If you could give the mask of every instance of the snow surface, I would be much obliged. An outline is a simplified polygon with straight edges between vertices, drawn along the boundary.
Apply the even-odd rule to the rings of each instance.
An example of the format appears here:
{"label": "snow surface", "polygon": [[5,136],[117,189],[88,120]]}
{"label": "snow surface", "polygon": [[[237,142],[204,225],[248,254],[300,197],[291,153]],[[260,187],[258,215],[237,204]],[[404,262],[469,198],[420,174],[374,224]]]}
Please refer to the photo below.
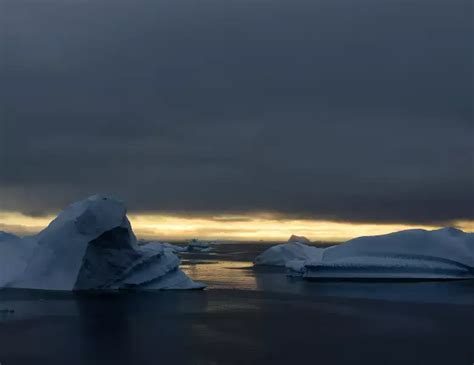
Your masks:
{"label": "snow surface", "polygon": [[[291,236],[289,242],[289,243],[273,246],[262,253],[255,258],[254,264],[257,265],[285,266],[291,262],[296,261],[306,260],[319,257],[322,253],[323,249],[316,247],[307,245],[298,241],[305,237]],[[296,263],[292,263],[292,265],[296,265]]]}
{"label": "snow surface", "polygon": [[[283,259],[290,275],[300,275],[307,279],[335,278],[400,279],[451,279],[474,278],[474,234],[464,232],[454,228],[445,228],[437,230],[429,231],[419,229],[401,231],[379,236],[361,237],[349,241],[345,243],[321,249],[313,254],[309,253],[308,258],[294,258],[292,254],[287,253]],[[279,245],[266,251],[262,255],[267,256],[270,250],[276,251]],[[288,244],[280,245],[282,252]]]}
{"label": "snow surface", "polygon": [[205,287],[201,284],[193,282],[179,268],[180,260],[168,246],[155,243],[139,246],[126,215],[126,208],[121,202],[109,197],[97,195],[71,205],[62,212],[45,229],[35,236],[22,239],[16,238],[0,241],[0,287],[58,290],[159,289],[192,289]]}

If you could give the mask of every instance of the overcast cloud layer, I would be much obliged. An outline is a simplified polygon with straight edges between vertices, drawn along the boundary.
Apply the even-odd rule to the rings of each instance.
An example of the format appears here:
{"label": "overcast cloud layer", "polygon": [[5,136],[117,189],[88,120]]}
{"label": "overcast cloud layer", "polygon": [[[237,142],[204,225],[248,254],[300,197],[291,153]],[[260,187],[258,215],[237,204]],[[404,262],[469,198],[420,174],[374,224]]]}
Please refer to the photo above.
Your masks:
{"label": "overcast cloud layer", "polygon": [[109,192],[126,200],[132,211],[161,211],[191,214],[207,213],[269,211],[302,217],[375,222],[431,223],[474,218],[473,33],[471,0],[203,0],[113,0],[1,0],[0,7],[1,39],[0,73],[1,113],[0,210],[17,210],[34,215],[54,211],[75,200],[96,192]]}

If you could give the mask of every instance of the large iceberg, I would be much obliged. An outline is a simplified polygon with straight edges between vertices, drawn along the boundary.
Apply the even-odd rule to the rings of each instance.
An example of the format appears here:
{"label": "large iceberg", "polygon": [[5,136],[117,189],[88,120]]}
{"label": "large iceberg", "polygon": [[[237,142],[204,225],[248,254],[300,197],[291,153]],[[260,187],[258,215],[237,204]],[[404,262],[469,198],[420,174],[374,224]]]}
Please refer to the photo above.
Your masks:
{"label": "large iceberg", "polygon": [[306,245],[310,242],[307,238],[292,235],[287,244],[282,244],[271,247],[256,257],[254,261],[254,265],[284,266],[286,266],[291,263],[294,265],[293,260],[298,262],[319,257],[322,253],[323,249],[317,247]]}
{"label": "large iceberg", "polygon": [[62,212],[40,234],[22,239],[15,237],[0,242],[0,287],[58,290],[161,289],[192,289],[203,288],[202,284],[194,282],[179,269],[180,260],[168,246],[155,243],[138,245],[126,215],[126,208],[121,202],[109,197],[97,195],[71,205]]}
{"label": "large iceberg", "polygon": [[298,273],[307,279],[453,279],[474,278],[474,234],[464,232],[454,228],[445,228],[437,230],[429,231],[420,229],[408,230],[378,236],[360,237],[339,245],[326,248],[319,254],[303,260],[290,262],[286,266],[292,274]]}

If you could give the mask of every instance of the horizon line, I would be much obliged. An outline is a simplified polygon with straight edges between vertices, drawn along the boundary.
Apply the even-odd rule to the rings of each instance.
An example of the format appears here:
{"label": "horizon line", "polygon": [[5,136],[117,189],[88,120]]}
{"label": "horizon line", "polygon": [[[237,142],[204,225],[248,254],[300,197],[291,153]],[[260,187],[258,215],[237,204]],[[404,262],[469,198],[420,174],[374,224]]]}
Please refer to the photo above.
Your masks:
{"label": "horizon line", "polygon": [[[239,219],[225,219],[231,215],[225,214],[221,215],[197,217],[188,216],[182,217],[175,215],[144,213],[130,213],[128,216],[135,234],[139,239],[181,241],[196,238],[206,240],[237,241],[248,242],[270,242],[285,241],[293,234],[304,236],[315,242],[343,242],[354,237],[379,235],[407,229],[423,229],[430,230],[453,226],[467,232],[474,232],[474,220],[456,220],[447,225],[430,224],[394,223],[376,223],[342,222],[332,220],[310,219],[273,218],[269,216],[255,214],[239,215]],[[56,216],[52,215],[41,217],[28,216],[19,212],[5,211],[0,211],[0,230],[22,235],[31,235],[39,232],[46,227]]]}

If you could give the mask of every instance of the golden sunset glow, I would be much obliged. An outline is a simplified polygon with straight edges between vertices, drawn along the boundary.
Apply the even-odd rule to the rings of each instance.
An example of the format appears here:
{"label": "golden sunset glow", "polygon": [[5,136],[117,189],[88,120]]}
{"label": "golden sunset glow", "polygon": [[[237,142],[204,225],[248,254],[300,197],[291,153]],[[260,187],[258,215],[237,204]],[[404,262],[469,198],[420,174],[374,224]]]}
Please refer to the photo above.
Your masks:
{"label": "golden sunset glow", "polygon": [[[284,241],[292,234],[304,235],[314,241],[342,241],[358,236],[383,234],[395,231],[412,228],[435,229],[441,227],[426,225],[353,223],[301,219],[285,219],[275,218],[270,214],[236,215],[221,215],[210,217],[182,217],[173,215],[155,214],[136,214],[132,213],[128,215],[133,227],[134,231],[139,238],[175,240],[195,238],[214,240],[220,239],[250,241],[264,240],[269,241]],[[39,231],[47,226],[54,216],[36,217],[27,216],[16,212],[0,212],[0,230],[23,234],[31,234]],[[474,221],[460,221],[452,224],[465,231],[474,232]]]}

